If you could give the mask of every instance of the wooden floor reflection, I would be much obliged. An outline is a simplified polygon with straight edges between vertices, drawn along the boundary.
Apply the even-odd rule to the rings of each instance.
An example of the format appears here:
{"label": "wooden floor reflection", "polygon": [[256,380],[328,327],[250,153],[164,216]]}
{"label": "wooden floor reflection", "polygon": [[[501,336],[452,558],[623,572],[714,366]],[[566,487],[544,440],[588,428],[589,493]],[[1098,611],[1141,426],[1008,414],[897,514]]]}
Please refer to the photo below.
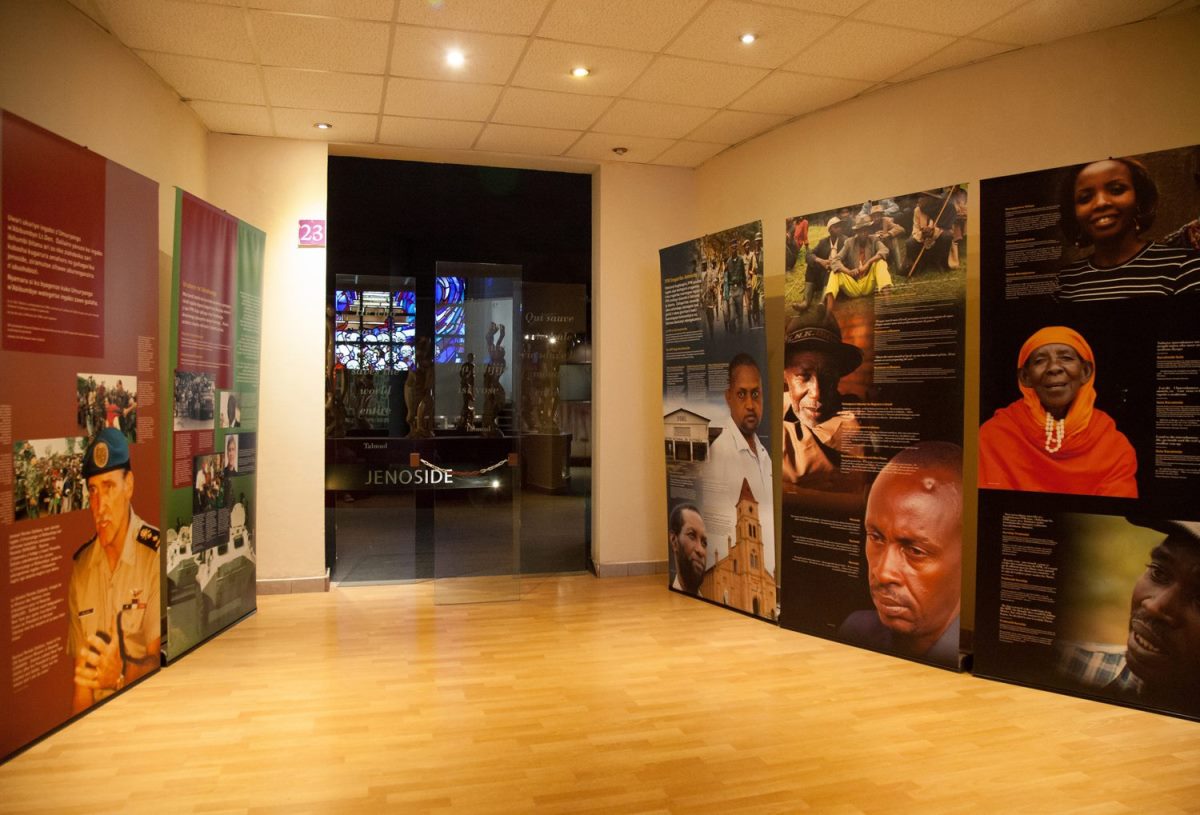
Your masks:
{"label": "wooden floor reflection", "polygon": [[973,678],[814,639],[669,592],[660,576],[600,580],[581,575],[523,580],[520,602],[437,605],[431,583],[334,589],[330,594],[263,596],[259,613],[137,687],[0,767],[0,812],[55,813],[667,812],[995,812],[1184,813],[1200,809],[1200,724]]}

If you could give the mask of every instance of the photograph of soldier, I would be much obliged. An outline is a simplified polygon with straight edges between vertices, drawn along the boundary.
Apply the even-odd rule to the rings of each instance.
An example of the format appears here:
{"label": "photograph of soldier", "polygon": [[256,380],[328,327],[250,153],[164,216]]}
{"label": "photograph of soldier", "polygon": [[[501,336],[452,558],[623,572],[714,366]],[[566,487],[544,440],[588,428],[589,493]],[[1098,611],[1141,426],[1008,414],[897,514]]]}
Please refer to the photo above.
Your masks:
{"label": "photograph of soldier", "polygon": [[77,713],[119,691],[128,684],[157,669],[161,647],[159,588],[159,530],[141,519],[132,506],[135,483],[130,460],[130,449],[124,434],[115,428],[102,428],[84,454],[82,468],[96,534],[76,551],[68,588],[68,653],[74,661],[72,711]]}
{"label": "photograph of soldier", "polygon": [[137,376],[91,373],[77,373],[76,377],[77,423],[81,430],[85,431],[89,440],[94,439],[99,430],[105,427],[114,427],[123,433],[130,444],[137,443]]}
{"label": "photograph of soldier", "polygon": [[82,479],[82,455],[89,441],[83,437],[70,437],[62,439],[15,440],[13,451],[14,482],[13,487],[14,520],[18,521],[71,512],[88,506]]}
{"label": "photograph of soldier", "polygon": [[215,395],[213,374],[206,372],[192,372],[176,370],[174,381],[174,402],[173,429],[179,431],[213,429],[215,412]]}

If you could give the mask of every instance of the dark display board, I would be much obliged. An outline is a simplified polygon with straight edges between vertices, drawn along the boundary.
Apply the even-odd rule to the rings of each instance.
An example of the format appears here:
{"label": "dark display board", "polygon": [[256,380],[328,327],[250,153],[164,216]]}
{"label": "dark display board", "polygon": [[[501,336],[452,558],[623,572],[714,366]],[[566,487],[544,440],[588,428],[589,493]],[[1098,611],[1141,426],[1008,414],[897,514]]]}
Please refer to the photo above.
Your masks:
{"label": "dark display board", "polygon": [[177,202],[170,357],[174,363],[172,382],[171,489],[167,496],[163,570],[167,601],[166,657],[171,660],[255,609],[257,441],[264,233],[183,191],[177,191]]}
{"label": "dark display board", "polygon": [[980,475],[978,596],[975,669],[980,674],[1195,717],[1200,713],[1200,529],[1195,498],[1200,494],[1200,245],[1200,147],[1096,161],[982,181]]}
{"label": "dark display board", "polygon": [[160,490],[156,379],[158,361],[157,184],[7,112],[0,114],[0,454],[0,609],[0,757],[6,756],[160,666],[161,623],[158,538]]}
{"label": "dark display board", "polygon": [[966,186],[954,186],[880,199],[788,219],[786,226],[785,304],[782,438],[782,626],[950,668],[959,667],[962,542],[962,431],[966,257]]}
{"label": "dark display board", "polygon": [[664,351],[663,414],[668,496],[667,538],[671,588],[772,621],[778,618],[772,471],[768,438],[774,414],[768,387],[761,237],[761,222],[753,222],[661,250]]}

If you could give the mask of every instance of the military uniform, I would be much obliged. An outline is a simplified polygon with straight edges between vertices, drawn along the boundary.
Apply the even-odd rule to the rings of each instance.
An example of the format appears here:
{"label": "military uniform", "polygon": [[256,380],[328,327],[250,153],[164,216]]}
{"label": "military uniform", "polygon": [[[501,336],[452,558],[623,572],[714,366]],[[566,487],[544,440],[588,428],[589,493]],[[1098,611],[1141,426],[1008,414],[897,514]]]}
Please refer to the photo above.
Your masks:
{"label": "military uniform", "polygon": [[[134,663],[144,666],[148,659],[156,662],[161,635],[159,530],[143,521],[130,506],[127,528],[115,567],[110,565],[108,555],[96,535],[75,553],[68,591],[68,654],[74,662],[92,634],[104,634],[117,643],[124,668]],[[129,449],[124,435],[116,428],[104,428],[86,452],[82,470],[84,479],[129,466]],[[92,689],[92,702],[109,697],[117,688]]]}
{"label": "military uniform", "polygon": [[[68,651],[72,658],[76,657],[80,648],[85,647],[89,636],[97,632],[106,632],[115,639],[120,636],[122,658],[138,662],[146,658],[149,645],[161,637],[158,551],[160,530],[145,523],[131,509],[129,524],[121,555],[115,569],[110,568],[107,555],[95,537],[76,552],[69,587],[69,628]],[[93,690],[95,702],[111,694],[112,689]]]}

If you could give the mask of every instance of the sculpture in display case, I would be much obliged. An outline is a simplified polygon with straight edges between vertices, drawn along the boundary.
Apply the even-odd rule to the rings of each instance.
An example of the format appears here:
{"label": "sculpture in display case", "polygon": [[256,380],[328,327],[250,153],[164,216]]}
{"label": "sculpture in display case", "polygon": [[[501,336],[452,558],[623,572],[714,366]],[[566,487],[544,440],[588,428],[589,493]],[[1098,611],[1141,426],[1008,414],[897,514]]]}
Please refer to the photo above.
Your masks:
{"label": "sculpture in display case", "polygon": [[487,334],[487,344],[489,356],[484,375],[484,405],[482,427],[483,435],[494,436],[503,435],[498,422],[500,412],[503,408],[506,400],[506,393],[501,381],[502,376],[506,369],[506,351],[503,345],[505,334],[505,325],[491,322]]}
{"label": "sculpture in display case", "polygon": [[434,378],[433,349],[430,337],[420,336],[415,339],[413,357],[404,386],[405,399],[409,429],[408,438],[428,438],[433,436]]}
{"label": "sculpture in display case", "polygon": [[465,362],[460,366],[460,392],[462,403],[460,415],[455,425],[456,429],[465,430],[474,430],[475,416],[475,374],[474,353],[467,353]]}

